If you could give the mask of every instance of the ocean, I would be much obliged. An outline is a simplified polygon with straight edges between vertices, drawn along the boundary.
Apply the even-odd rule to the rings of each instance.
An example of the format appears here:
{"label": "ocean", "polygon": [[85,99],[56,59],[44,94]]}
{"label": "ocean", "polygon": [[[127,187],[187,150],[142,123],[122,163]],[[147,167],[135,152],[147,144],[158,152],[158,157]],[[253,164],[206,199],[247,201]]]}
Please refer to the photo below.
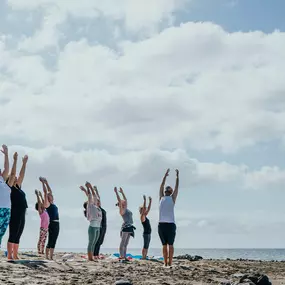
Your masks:
{"label": "ocean", "polygon": [[[201,256],[205,259],[228,259],[226,258],[235,259],[247,259],[269,261],[273,260],[280,261],[285,261],[285,249],[189,249],[175,248],[175,256],[184,254],[197,255]],[[57,249],[56,248],[56,252],[66,252],[85,253],[86,249],[84,248],[61,248]],[[149,256],[161,256],[161,249],[153,248],[149,250]],[[107,254],[117,253],[119,249],[102,248],[101,252]],[[136,255],[141,254],[141,249],[135,249],[130,248],[127,252]],[[22,249],[22,251],[36,251],[36,249]]]}

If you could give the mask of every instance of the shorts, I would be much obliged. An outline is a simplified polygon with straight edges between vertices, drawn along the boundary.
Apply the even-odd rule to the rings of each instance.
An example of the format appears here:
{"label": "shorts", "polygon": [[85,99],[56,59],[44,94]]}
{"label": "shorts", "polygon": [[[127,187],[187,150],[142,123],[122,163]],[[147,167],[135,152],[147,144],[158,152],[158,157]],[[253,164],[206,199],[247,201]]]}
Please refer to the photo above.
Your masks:
{"label": "shorts", "polygon": [[151,238],[151,234],[143,234],[144,243],[143,247],[144,249],[148,249],[150,244]]}
{"label": "shorts", "polygon": [[176,234],[176,227],[175,223],[159,223],[158,227],[158,231],[159,235],[162,245],[173,245],[175,240]]}

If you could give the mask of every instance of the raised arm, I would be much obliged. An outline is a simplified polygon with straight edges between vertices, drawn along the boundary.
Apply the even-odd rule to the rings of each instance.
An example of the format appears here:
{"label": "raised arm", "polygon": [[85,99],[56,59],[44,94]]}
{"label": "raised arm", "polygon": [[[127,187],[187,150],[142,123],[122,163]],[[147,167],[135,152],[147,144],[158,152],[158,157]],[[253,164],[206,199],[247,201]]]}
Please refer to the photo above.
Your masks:
{"label": "raised arm", "polygon": [[179,183],[179,171],[180,170],[176,169],[176,182],[174,191],[172,195],[172,197],[175,204],[178,195]]}
{"label": "raised arm", "polygon": [[123,201],[124,199],[127,204],[127,199],[124,192],[122,188],[120,187],[119,193],[120,192],[123,198]]}
{"label": "raised arm", "polygon": [[45,185],[48,192],[48,193],[52,194],[52,191],[50,186],[46,178],[43,179]]}
{"label": "raised arm", "polygon": [[26,169],[26,165],[28,160],[28,156],[26,155],[25,155],[22,160],[22,165],[19,175],[17,182],[17,183],[19,186],[20,188],[22,184],[24,179]]}
{"label": "raised arm", "polygon": [[146,210],[146,214],[144,215],[148,215],[148,214],[150,211],[152,203],[152,199],[153,198],[149,197],[149,201],[148,208]]}
{"label": "raised arm", "polygon": [[39,190],[38,192],[39,196],[41,200],[41,202],[44,206],[44,199],[41,192]]}
{"label": "raised arm", "polygon": [[35,193],[37,198],[38,210],[39,214],[42,214],[42,206],[41,208],[42,202],[40,198],[38,190],[35,190]]}
{"label": "raised arm", "polygon": [[146,197],[147,196],[143,195],[143,199],[144,201],[141,211],[141,217],[140,215],[141,222],[145,222],[146,214]]}
{"label": "raised arm", "polygon": [[119,206],[121,205],[121,199],[118,192],[117,187],[114,187],[114,191],[116,195],[116,196]]}
{"label": "raised arm", "polygon": [[89,201],[89,203],[91,202],[95,204],[96,206],[97,204],[97,197],[93,188],[91,184],[92,183],[86,182],[85,186],[86,186],[87,189],[91,195],[91,197],[89,197],[93,200],[91,201]]}
{"label": "raised arm", "polygon": [[100,197],[99,192],[97,188],[97,186],[93,186],[93,188],[96,194],[98,199],[100,200]]}
{"label": "raised arm", "polygon": [[16,151],[13,156],[13,162],[12,169],[7,183],[11,188],[14,185],[16,174],[17,163],[18,155]]}
{"label": "raised arm", "polygon": [[88,197],[88,193],[87,189],[83,186],[78,187],[80,188],[80,190],[84,192],[87,197]]}
{"label": "raised arm", "polygon": [[7,146],[3,144],[2,146],[2,150],[1,151],[4,155],[4,168],[2,173],[1,174],[5,182],[9,174],[9,163],[8,152],[8,148]]}
{"label": "raised arm", "polygon": [[45,184],[45,179],[42,177],[39,178],[39,179],[42,184],[42,188],[44,193],[44,207],[47,208],[51,205],[50,204],[48,200],[48,191]]}
{"label": "raised arm", "polygon": [[169,175],[170,169],[167,169],[167,170],[164,176],[160,187],[159,198],[160,200],[164,195],[164,189],[167,176]]}

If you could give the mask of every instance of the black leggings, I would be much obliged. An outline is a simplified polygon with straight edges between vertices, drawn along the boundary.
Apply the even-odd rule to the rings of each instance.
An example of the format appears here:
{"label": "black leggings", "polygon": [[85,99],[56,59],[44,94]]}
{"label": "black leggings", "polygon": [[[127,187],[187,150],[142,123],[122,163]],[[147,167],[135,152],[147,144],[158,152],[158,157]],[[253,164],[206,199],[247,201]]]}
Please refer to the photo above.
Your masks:
{"label": "black leggings", "polygon": [[94,251],[94,256],[99,256],[100,250],[100,248],[104,241],[104,239],[106,232],[106,227],[104,227],[100,229],[100,234],[97,242],[96,243]]}
{"label": "black leggings", "polygon": [[51,221],[50,222],[48,230],[48,242],[46,248],[50,248],[54,249],[56,244],[59,233],[60,226],[59,228],[59,222]]}
{"label": "black leggings", "polygon": [[16,210],[12,208],[11,211],[11,216],[9,226],[9,237],[8,242],[16,244],[18,244],[20,243],[20,239],[24,230],[25,222],[26,209],[22,210]]}

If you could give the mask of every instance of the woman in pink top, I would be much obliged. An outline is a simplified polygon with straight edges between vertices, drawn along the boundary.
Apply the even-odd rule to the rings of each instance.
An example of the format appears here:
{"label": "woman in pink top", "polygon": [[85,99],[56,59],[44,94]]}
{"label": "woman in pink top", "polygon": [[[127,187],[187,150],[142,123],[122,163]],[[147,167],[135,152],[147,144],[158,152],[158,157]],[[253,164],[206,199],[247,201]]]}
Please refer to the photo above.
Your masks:
{"label": "woman in pink top", "polygon": [[38,253],[40,254],[44,254],[45,243],[46,241],[48,231],[49,223],[49,216],[44,206],[44,200],[42,195],[40,191],[35,190],[35,193],[37,197],[37,202],[35,206],[36,209],[39,213],[41,221],[40,228],[40,234],[38,244]]}

